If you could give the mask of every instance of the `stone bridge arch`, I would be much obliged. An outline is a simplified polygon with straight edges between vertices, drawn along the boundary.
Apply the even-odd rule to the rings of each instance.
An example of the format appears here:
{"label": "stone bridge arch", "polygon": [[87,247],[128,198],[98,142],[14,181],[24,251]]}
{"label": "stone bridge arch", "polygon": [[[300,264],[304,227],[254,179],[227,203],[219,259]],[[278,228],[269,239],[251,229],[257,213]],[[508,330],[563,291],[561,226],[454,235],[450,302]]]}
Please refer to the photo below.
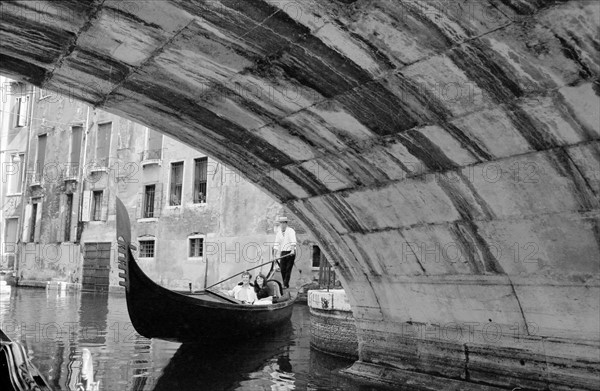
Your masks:
{"label": "stone bridge arch", "polygon": [[156,128],[209,154],[236,169],[275,198],[286,204],[318,239],[330,260],[335,261],[354,309],[360,345],[356,372],[394,379],[451,378],[503,387],[592,389],[600,371],[598,363],[600,224],[599,214],[600,168],[599,6],[595,1],[475,0],[455,3],[440,1],[341,0],[289,1],[284,0],[158,1],[2,1],[0,35],[0,73],[73,97]]}

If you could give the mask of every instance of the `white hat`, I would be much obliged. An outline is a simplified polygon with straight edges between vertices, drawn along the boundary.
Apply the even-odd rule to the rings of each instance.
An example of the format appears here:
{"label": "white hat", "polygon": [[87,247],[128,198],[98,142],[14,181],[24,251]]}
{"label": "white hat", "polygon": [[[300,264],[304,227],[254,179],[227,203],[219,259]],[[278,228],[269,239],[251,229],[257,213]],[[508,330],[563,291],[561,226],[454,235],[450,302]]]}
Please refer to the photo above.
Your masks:
{"label": "white hat", "polygon": [[288,218],[286,216],[282,216],[278,218],[278,222],[280,223],[284,222],[288,222]]}

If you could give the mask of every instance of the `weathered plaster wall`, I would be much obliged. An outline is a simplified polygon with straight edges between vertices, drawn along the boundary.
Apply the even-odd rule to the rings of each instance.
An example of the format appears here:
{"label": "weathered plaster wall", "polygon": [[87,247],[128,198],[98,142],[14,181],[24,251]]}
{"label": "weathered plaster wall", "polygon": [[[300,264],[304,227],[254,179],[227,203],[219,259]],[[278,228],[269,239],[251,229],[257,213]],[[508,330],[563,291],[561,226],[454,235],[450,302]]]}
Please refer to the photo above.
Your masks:
{"label": "weathered plaster wall", "polygon": [[19,283],[23,285],[31,285],[36,282],[43,286],[49,281],[62,281],[71,284],[81,284],[83,258],[80,245],[72,243],[25,243],[20,246],[19,252],[18,269]]}
{"label": "weathered plaster wall", "polygon": [[1,177],[0,204],[0,227],[3,231],[0,235],[0,269],[7,270],[12,270],[17,259],[18,247],[16,240],[12,239],[9,230],[7,219],[11,219],[11,225],[16,225],[18,231],[22,220],[23,206],[23,189],[19,191],[17,183],[25,168],[25,161],[13,163],[13,155],[22,153],[27,159],[27,147],[30,122],[25,126],[17,127],[15,114],[17,109],[16,102],[18,98],[32,93],[32,87],[28,91],[25,83],[16,84],[1,76],[0,81],[0,91],[3,97],[0,102],[0,173]]}
{"label": "weathered plaster wall", "polygon": [[[74,125],[85,126],[88,112],[88,105],[56,94],[45,94],[37,88],[33,94],[33,87],[29,86],[32,92],[29,104],[31,110],[29,118],[31,128],[28,141],[23,199],[26,204],[20,233],[18,275],[21,281],[65,281],[71,283],[81,283],[82,257],[77,239],[77,224],[79,209],[78,201],[81,190],[78,186],[78,182],[66,180],[72,163],[70,159],[71,129]],[[65,240],[65,198],[67,193],[73,194],[73,206],[71,220],[71,239]],[[29,236],[33,227],[31,212],[33,200],[38,200],[39,217],[35,223],[34,242]],[[45,135],[46,139],[45,151],[39,150],[39,135]]]}
{"label": "weathered plaster wall", "polygon": [[[3,4],[0,72],[77,97],[159,129],[233,167],[290,208],[318,240],[330,260],[336,264],[354,312],[359,340],[359,369],[374,365],[508,387],[593,389],[599,378],[598,346],[600,275],[599,184],[600,160],[599,23],[600,7],[596,1],[576,0],[560,2],[498,0],[454,2],[364,0],[352,1],[274,2],[263,0],[225,1],[170,1],[125,3],[108,1],[42,3],[41,9],[24,2]],[[448,325],[461,330],[460,339],[446,333]]]}
{"label": "weathered plaster wall", "polygon": [[[132,123],[126,130],[120,129],[117,135],[123,142],[118,152],[120,165],[131,175],[119,183],[119,196],[128,208],[132,225],[132,236],[138,240],[155,240],[155,255],[153,259],[140,259],[141,265],[151,278],[169,288],[187,290],[191,282],[193,289],[200,289],[236,273],[268,261],[270,257],[270,243],[274,238],[273,227],[276,216],[282,214],[282,206],[246,180],[238,173],[209,158],[207,165],[207,187],[205,203],[194,203],[193,195],[194,177],[194,160],[206,156],[196,150],[168,137],[163,138],[159,162],[145,165],[141,158],[146,149],[147,130],[142,126]],[[183,162],[184,166],[181,204],[172,206],[169,201],[172,162]],[[155,185],[156,189],[155,218],[144,218],[142,213],[143,203],[143,193],[145,185]],[[202,235],[204,239],[204,255],[201,260],[190,258],[188,238],[193,235]],[[222,286],[227,289],[239,281],[233,280]]]}

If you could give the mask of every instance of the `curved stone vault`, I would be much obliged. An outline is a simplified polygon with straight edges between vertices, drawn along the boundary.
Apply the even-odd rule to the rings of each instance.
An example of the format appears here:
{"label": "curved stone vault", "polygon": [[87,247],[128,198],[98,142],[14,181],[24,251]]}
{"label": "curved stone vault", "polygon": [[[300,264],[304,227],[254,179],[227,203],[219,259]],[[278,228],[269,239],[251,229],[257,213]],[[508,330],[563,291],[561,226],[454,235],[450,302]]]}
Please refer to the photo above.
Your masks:
{"label": "curved stone vault", "polygon": [[357,326],[360,359],[351,371],[396,382],[445,378],[509,388],[593,389],[599,376],[600,140],[600,6],[594,1],[495,0],[440,1],[344,0],[282,1],[274,0],[70,1],[2,1],[0,35],[0,73],[73,97],[148,125],[185,142],[236,169],[290,209],[318,239],[329,259],[335,263],[351,302]]}

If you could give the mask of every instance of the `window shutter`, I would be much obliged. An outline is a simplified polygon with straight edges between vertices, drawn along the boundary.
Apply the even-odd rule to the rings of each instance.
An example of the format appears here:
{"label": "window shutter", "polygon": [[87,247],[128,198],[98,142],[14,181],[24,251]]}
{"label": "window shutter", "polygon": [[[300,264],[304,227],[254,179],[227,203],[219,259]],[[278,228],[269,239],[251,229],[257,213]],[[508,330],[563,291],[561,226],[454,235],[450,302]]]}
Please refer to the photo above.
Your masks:
{"label": "window shutter", "polygon": [[107,221],[108,217],[109,201],[109,190],[108,188],[103,191],[102,197],[101,212],[101,220],[103,221]]}
{"label": "window shutter", "polygon": [[43,205],[43,203],[41,200],[37,205],[37,213],[35,217],[36,221],[34,236],[34,241],[36,242],[40,242],[41,226]]}
{"label": "window shutter", "polygon": [[75,192],[74,194],[73,192],[73,204],[71,220],[71,228],[70,226],[71,233],[71,241],[75,242],[77,237],[77,229],[79,218],[78,219],[79,208],[80,194],[79,192]]}
{"label": "window shutter", "polygon": [[109,165],[110,144],[112,128],[112,121],[107,123],[99,124],[97,129],[96,138],[96,163],[103,167],[108,167]]}
{"label": "window shutter", "polygon": [[145,195],[144,192],[139,192],[137,197],[136,214],[136,219],[140,219],[143,218],[143,200]]}
{"label": "window shutter", "polygon": [[23,232],[22,239],[23,237],[23,242],[27,242],[29,241],[30,233],[29,228],[30,230],[30,225],[32,209],[32,205],[28,203],[25,207],[25,215],[23,223]]}
{"label": "window shutter", "polygon": [[59,227],[56,233],[56,242],[65,242],[65,233],[64,235],[65,229],[66,209],[67,197],[65,193],[59,195],[60,205],[58,222]]}
{"label": "window shutter", "polygon": [[158,182],[155,186],[154,205],[154,217],[160,217],[161,213],[162,206],[163,192],[163,184]]}
{"label": "window shutter", "polygon": [[147,149],[148,155],[145,159],[161,159],[162,145],[163,138],[162,134],[158,132],[148,128],[147,139]]}
{"label": "window shutter", "polygon": [[92,192],[88,190],[87,190],[83,192],[83,193],[81,221],[88,222],[90,221],[90,211]]}
{"label": "window shutter", "polygon": [[27,110],[28,106],[29,96],[27,96],[20,98],[20,100],[18,117],[18,121],[17,126],[26,126],[27,124]]}

